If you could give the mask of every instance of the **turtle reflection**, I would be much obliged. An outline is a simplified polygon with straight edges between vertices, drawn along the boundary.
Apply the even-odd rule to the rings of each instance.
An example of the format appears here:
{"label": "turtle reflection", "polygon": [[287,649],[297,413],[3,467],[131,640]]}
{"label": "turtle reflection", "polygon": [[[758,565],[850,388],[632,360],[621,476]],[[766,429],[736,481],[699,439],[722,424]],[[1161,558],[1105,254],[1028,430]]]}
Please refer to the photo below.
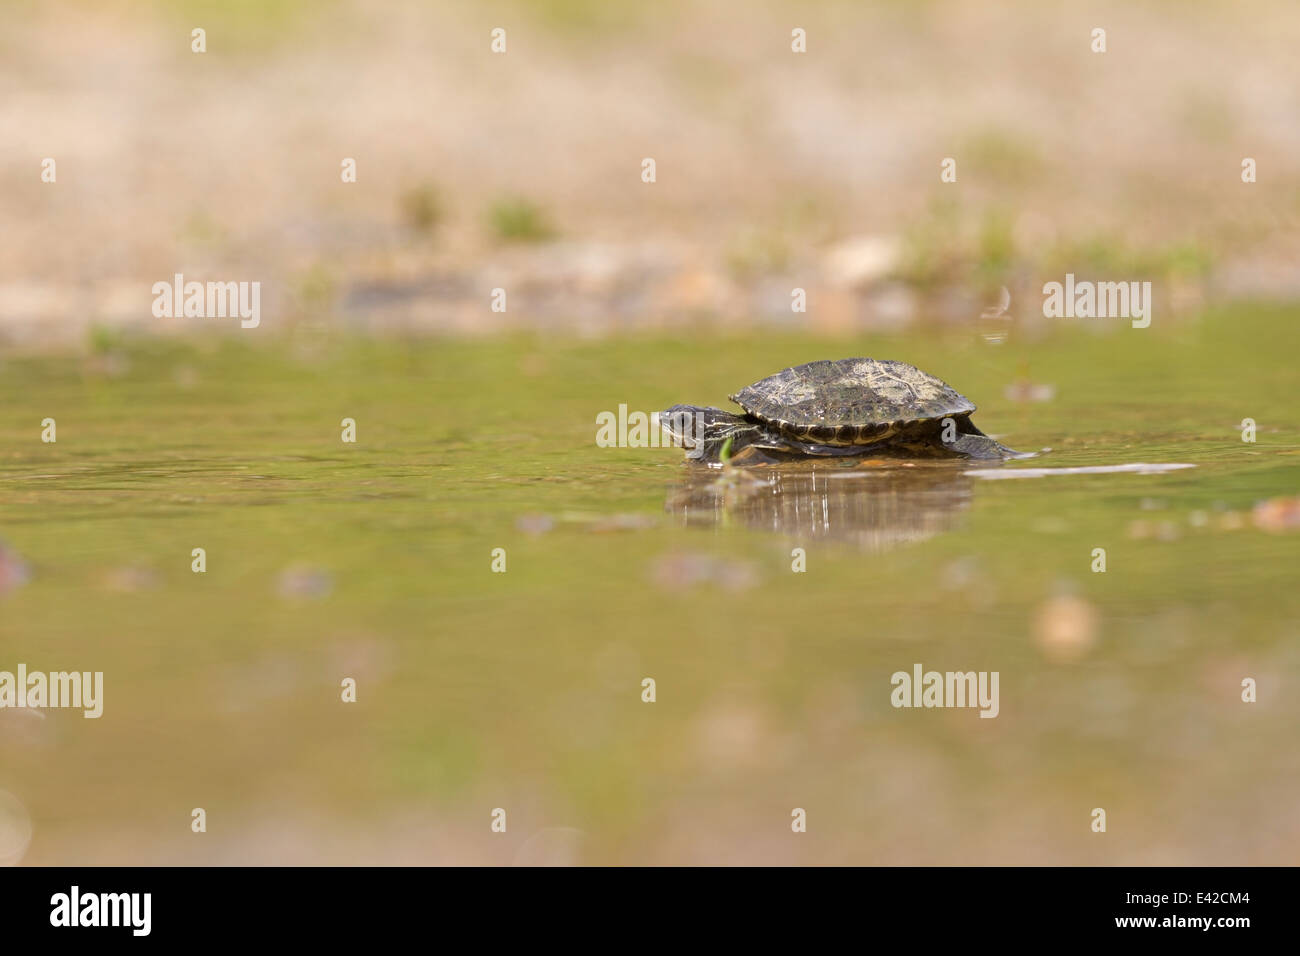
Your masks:
{"label": "turtle reflection", "polygon": [[971,504],[973,482],[955,462],[882,463],[828,463],[820,462],[719,469],[688,466],[682,480],[671,489],[664,508],[684,526],[741,526],[778,533],[798,539],[838,540],[875,552],[888,550],[901,544],[923,540],[952,529]]}

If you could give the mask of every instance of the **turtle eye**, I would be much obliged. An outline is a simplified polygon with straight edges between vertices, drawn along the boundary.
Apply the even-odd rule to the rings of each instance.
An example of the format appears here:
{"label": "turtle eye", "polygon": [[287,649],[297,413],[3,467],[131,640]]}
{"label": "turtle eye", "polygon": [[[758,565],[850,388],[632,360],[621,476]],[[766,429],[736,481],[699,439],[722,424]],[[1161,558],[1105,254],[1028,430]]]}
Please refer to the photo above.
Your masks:
{"label": "turtle eye", "polygon": [[680,432],[683,438],[684,447],[693,448],[700,443],[704,435],[706,423],[702,414],[689,412],[682,412],[680,419]]}
{"label": "turtle eye", "polygon": [[694,433],[700,429],[693,428],[695,416],[688,411],[670,412],[660,415],[661,426],[666,429],[674,440],[681,442],[682,447],[689,448],[694,446]]}

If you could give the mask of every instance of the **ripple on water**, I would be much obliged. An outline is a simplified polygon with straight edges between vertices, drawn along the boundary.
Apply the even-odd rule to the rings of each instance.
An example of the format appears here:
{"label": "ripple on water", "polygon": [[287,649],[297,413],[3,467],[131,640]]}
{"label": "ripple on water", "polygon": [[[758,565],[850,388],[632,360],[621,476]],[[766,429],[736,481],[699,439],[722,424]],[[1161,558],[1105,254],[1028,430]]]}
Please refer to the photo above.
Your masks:
{"label": "ripple on water", "polygon": [[1180,463],[1130,463],[1121,465],[1048,468],[1010,468],[976,469],[964,471],[966,475],[992,480],[1015,478],[1038,478],[1059,475],[1126,474],[1158,474],[1172,471],[1195,468],[1196,464]]}

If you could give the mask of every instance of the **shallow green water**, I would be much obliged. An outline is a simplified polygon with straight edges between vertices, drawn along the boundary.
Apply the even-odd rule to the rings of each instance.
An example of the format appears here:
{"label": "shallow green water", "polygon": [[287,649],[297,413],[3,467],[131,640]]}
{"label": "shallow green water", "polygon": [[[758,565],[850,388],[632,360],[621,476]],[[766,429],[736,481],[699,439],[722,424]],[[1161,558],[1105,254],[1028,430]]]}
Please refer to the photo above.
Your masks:
{"label": "shallow green water", "polygon": [[[1058,332],[1039,341],[991,346],[963,330],[835,341],[757,334],[743,338],[374,342],[340,339],[117,343],[95,357],[8,357],[0,374],[0,536],[30,569],[30,580],[0,598],[0,668],[103,670],[104,718],[0,710],[0,788],[18,800],[33,832],[25,862],[1014,862],[1293,862],[1298,839],[1300,627],[1296,533],[1271,533],[1251,523],[1257,501],[1300,492],[1295,312],[1239,308],[1172,329]],[[762,472],[762,486],[716,486],[672,449],[596,448],[596,413],[690,401],[725,406],[729,391],[789,364],[856,354],[905,359],[944,378],[979,404],[976,423],[1015,448],[1052,452],[1008,469],[1153,462],[1197,465],[1171,474],[1058,475],[1012,482],[969,477],[963,465],[862,466],[861,474]],[[925,669],[1000,672],[1000,714],[891,707],[891,673]],[[1003,388],[1023,375],[1056,388],[1048,402],[1013,402]],[[190,833],[191,808],[208,811],[208,833]],[[808,833],[790,833],[793,807],[808,810]],[[357,679],[358,703],[340,702],[340,680]],[[43,418],[57,419],[57,444],[39,441]],[[1107,809],[1107,834],[1089,831],[1094,807]],[[1258,703],[1240,701],[1244,677],[1258,680]],[[340,442],[342,418],[357,420],[357,443]],[[507,809],[507,833],[489,832],[495,807]],[[1258,442],[1242,443],[1239,422],[1257,420]],[[493,548],[506,549],[507,573],[491,572]],[[195,547],[206,548],[207,572],[190,571]],[[656,680],[657,702],[641,702],[643,678]],[[1107,572],[1092,573],[1094,548],[1106,549]],[[804,548],[807,572],[792,572],[793,548]]]}

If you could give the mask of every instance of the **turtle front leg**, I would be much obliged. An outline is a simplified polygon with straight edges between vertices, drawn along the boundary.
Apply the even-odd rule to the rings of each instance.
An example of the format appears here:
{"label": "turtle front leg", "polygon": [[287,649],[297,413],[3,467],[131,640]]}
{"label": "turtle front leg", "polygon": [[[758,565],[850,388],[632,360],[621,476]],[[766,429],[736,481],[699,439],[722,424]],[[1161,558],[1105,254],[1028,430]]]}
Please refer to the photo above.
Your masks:
{"label": "turtle front leg", "polygon": [[1022,453],[1008,448],[985,434],[967,418],[959,425],[959,433],[955,440],[945,444],[954,451],[971,459],[984,460],[1002,460],[1035,457],[1034,453]]}

